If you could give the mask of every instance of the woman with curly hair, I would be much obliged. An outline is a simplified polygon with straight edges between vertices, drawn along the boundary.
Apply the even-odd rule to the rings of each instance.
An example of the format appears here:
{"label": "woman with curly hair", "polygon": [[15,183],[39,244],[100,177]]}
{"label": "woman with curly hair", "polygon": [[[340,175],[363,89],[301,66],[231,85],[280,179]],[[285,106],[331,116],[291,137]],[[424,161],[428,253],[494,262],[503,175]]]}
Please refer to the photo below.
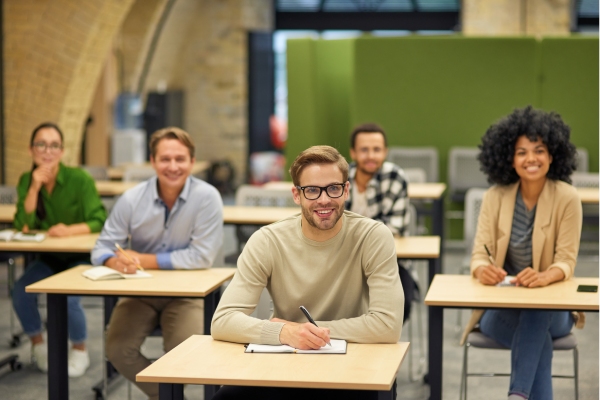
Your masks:
{"label": "woman with curly hair", "polygon": [[[512,284],[528,288],[542,287],[568,279],[573,275],[579,246],[582,223],[582,206],[577,191],[570,184],[570,176],[576,166],[574,145],[569,141],[570,130],[557,113],[548,113],[529,107],[518,109],[489,128],[483,137],[478,158],[483,172],[488,175],[488,181],[494,185],[485,194],[481,208],[470,266],[472,275],[485,285],[496,285],[510,275]],[[552,399],[551,364],[553,347],[552,340],[569,334],[575,322],[579,328],[583,325],[583,315],[562,311],[544,311],[519,309],[475,310],[463,336],[463,341],[478,321],[482,332],[511,350],[511,375],[508,399]],[[486,247],[496,262],[490,263]]]}

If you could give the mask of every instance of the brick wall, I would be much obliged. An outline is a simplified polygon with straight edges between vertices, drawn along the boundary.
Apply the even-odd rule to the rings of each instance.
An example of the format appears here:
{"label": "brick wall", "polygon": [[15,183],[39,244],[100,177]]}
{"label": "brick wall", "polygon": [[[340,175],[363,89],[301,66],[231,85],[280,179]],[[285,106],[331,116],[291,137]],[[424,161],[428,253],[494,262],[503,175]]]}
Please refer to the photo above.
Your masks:
{"label": "brick wall", "polygon": [[246,173],[247,153],[247,33],[251,30],[271,30],[273,25],[270,0],[178,0],[171,12],[157,46],[144,91],[155,90],[161,82],[166,84],[168,89],[180,89],[185,91],[184,127],[194,138],[196,145],[196,158],[203,160],[229,159],[234,165],[239,183]]}
{"label": "brick wall", "polygon": [[78,163],[80,150],[81,136],[100,73],[113,40],[134,0],[87,0],[83,2],[68,0],[4,0],[4,45],[5,139],[6,183],[15,185],[22,172],[30,168],[31,162],[27,149],[31,130],[42,121],[56,121],[65,133],[65,150],[64,163],[73,165]]}

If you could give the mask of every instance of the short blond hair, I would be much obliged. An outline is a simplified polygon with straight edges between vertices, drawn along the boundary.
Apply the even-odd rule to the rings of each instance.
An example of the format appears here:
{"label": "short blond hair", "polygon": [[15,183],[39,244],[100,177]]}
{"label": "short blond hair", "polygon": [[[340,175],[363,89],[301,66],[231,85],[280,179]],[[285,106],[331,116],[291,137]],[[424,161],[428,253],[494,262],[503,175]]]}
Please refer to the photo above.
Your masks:
{"label": "short blond hair", "polygon": [[295,186],[301,185],[299,181],[301,173],[305,167],[314,164],[336,164],[342,173],[344,184],[348,179],[349,167],[347,162],[343,156],[334,148],[330,146],[321,145],[308,148],[299,154],[292,164],[289,171]]}
{"label": "short blond hair", "polygon": [[195,151],[195,147],[191,137],[187,132],[177,127],[168,127],[155,131],[151,136],[149,146],[152,158],[156,157],[156,152],[157,146],[160,141],[164,139],[174,139],[179,141],[188,148],[191,158],[194,158]]}

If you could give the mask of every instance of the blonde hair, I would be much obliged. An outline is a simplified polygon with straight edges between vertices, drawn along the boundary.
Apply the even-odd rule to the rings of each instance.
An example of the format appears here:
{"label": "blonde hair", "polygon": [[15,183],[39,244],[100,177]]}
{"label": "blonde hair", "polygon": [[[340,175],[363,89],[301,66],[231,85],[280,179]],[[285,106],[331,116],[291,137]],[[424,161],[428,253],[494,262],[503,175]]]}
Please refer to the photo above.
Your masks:
{"label": "blonde hair", "polygon": [[343,156],[333,147],[323,145],[310,147],[299,154],[292,164],[289,171],[295,186],[300,185],[299,179],[302,171],[306,167],[313,164],[336,164],[342,173],[344,184],[348,179],[349,167],[347,162]]}
{"label": "blonde hair", "polygon": [[175,127],[168,127],[155,131],[151,136],[149,146],[152,158],[156,156],[156,152],[157,146],[160,141],[164,139],[174,139],[179,141],[188,148],[191,158],[194,158],[195,151],[195,147],[191,137],[187,132],[179,128]]}

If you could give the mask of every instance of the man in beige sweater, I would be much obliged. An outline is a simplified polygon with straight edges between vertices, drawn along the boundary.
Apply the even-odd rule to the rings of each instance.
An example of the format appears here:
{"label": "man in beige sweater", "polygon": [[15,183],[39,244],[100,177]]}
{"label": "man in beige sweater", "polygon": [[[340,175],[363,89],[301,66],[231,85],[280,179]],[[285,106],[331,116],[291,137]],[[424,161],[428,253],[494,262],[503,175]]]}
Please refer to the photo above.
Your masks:
{"label": "man in beige sweater", "polygon": [[[335,148],[327,146],[315,146],[304,151],[296,159],[289,170],[295,185],[292,190],[295,202],[301,206],[302,213],[262,228],[251,237],[238,260],[238,271],[223,296],[212,320],[212,335],[214,339],[241,343],[286,344],[301,349],[317,349],[324,346],[332,338],[361,343],[395,343],[400,339],[404,298],[397,270],[395,246],[391,232],[381,223],[344,210],[344,205],[349,193],[348,164]],[[295,397],[361,399],[376,398],[377,392],[301,389],[238,387],[227,386],[221,389],[214,398],[220,400],[240,397],[269,399]],[[274,309],[273,318],[268,321],[250,317],[265,286],[273,299]],[[298,306],[306,306],[319,327],[307,322]]]}

